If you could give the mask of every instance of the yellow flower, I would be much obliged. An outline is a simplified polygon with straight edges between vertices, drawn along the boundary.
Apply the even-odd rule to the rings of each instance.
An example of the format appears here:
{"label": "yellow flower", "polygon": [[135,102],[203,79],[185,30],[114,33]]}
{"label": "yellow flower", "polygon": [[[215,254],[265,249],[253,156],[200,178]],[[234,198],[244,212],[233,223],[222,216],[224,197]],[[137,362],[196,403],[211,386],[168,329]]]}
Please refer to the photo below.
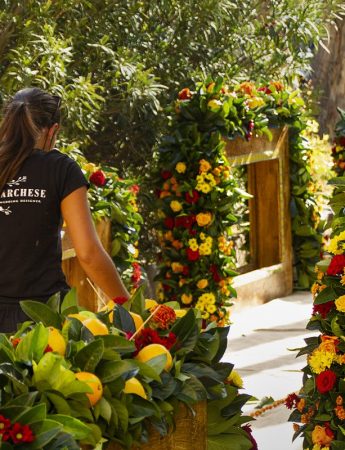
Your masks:
{"label": "yellow flower", "polygon": [[206,311],[202,313],[201,317],[206,320],[210,317],[210,314]]}
{"label": "yellow flower", "polygon": [[333,237],[330,242],[327,248],[327,251],[336,255],[342,254],[345,249],[345,239],[345,230],[338,235]]}
{"label": "yellow flower", "polygon": [[208,212],[204,212],[206,213],[201,213],[197,214],[196,219],[197,222],[199,226],[205,226],[209,225],[212,220],[212,213]]}
{"label": "yellow flower", "polygon": [[198,299],[198,302],[201,302],[207,304],[215,304],[216,302],[215,295],[212,293],[205,293],[201,295],[200,295]]}
{"label": "yellow flower", "polygon": [[330,352],[321,351],[317,349],[313,351],[313,352],[308,359],[308,363],[311,369],[314,373],[319,374],[325,370],[331,367],[332,364],[335,358],[335,354]]}
{"label": "yellow flower", "polygon": [[219,110],[222,105],[222,102],[219,100],[213,99],[209,101],[207,105],[209,109],[213,110],[211,111],[215,111]]}
{"label": "yellow flower", "polygon": [[212,167],[210,163],[204,159],[203,159],[199,161],[199,168],[200,172],[208,172]]}
{"label": "yellow flower", "polygon": [[265,103],[265,102],[262,98],[258,97],[254,97],[247,100],[247,103],[250,109],[253,109],[264,105]]}
{"label": "yellow flower", "polygon": [[333,441],[332,437],[328,436],[326,432],[326,427],[323,427],[319,425],[316,425],[312,433],[312,440],[313,444],[322,445],[328,445]]}
{"label": "yellow flower", "polygon": [[191,249],[192,250],[194,251],[198,250],[199,247],[196,239],[194,238],[190,239],[189,238],[188,244]]}
{"label": "yellow flower", "polygon": [[206,279],[202,279],[198,281],[197,284],[198,289],[203,289],[207,287],[208,285],[208,280]]}
{"label": "yellow flower", "polygon": [[192,303],[193,299],[192,294],[184,294],[186,293],[182,294],[181,299],[182,303],[187,305],[191,303]]}
{"label": "yellow flower", "polygon": [[212,247],[207,243],[201,243],[199,247],[199,254],[202,256],[210,255],[212,252]]}
{"label": "yellow flower", "polygon": [[234,370],[232,370],[232,371],[228,377],[227,380],[229,383],[239,388],[243,388],[243,381],[240,375]]}
{"label": "yellow flower", "polygon": [[92,173],[100,169],[99,168],[99,167],[94,164],[94,163],[88,163],[82,166],[85,171],[92,172]]}
{"label": "yellow flower", "polygon": [[206,306],[207,311],[211,314],[213,314],[217,309],[217,308],[214,304],[210,304]]}
{"label": "yellow flower", "polygon": [[175,168],[177,172],[182,174],[183,173],[186,171],[186,164],[183,162],[178,162],[175,167]]}
{"label": "yellow flower", "polygon": [[174,200],[170,202],[170,207],[174,212],[178,212],[181,211],[182,207],[181,203],[178,201]]}
{"label": "yellow flower", "polygon": [[335,305],[337,310],[341,312],[345,312],[345,295],[338,297],[335,301]]}
{"label": "yellow flower", "polygon": [[199,236],[201,238],[199,239],[203,241],[207,238],[206,237],[205,233],[201,232]]}

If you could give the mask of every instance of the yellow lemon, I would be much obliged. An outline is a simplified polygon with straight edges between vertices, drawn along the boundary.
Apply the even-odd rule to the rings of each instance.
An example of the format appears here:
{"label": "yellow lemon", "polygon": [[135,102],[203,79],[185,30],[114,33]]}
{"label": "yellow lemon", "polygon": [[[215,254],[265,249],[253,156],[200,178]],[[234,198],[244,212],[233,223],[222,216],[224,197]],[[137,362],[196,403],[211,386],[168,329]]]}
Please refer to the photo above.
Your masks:
{"label": "yellow lemon", "polygon": [[101,382],[97,376],[89,372],[80,372],[75,374],[76,378],[77,379],[87,384],[94,391],[91,393],[86,393],[87,396],[90,402],[90,405],[93,406],[99,401],[102,396],[103,392],[103,388]]}
{"label": "yellow lemon", "polygon": [[96,318],[89,318],[85,320],[84,319],[83,324],[84,326],[89,329],[90,332],[94,335],[108,335],[109,331],[106,325],[98,319]]}
{"label": "yellow lemon", "polygon": [[142,317],[138,314],[131,312],[130,313],[130,314],[132,317],[135,324],[136,330],[137,330],[142,326],[143,322],[143,321]]}
{"label": "yellow lemon", "polygon": [[82,322],[88,318],[87,316],[82,313],[76,313],[74,314],[70,314],[66,317],[69,318],[74,318]]}
{"label": "yellow lemon", "polygon": [[147,400],[147,396],[143,386],[139,380],[134,377],[125,382],[125,386],[123,391],[128,394],[135,394]]}
{"label": "yellow lemon", "polygon": [[57,353],[63,356],[65,355],[66,348],[66,344],[65,340],[59,330],[53,327],[49,327],[48,344],[52,351]]}
{"label": "yellow lemon", "polygon": [[146,310],[158,305],[158,304],[155,300],[151,299],[145,299],[145,308]]}
{"label": "yellow lemon", "polygon": [[169,371],[171,368],[173,363],[171,354],[170,353],[163,345],[159,344],[149,344],[143,348],[139,351],[135,358],[144,363],[150,360],[159,355],[164,354],[166,355],[167,359],[164,369],[165,370]]}
{"label": "yellow lemon", "polygon": [[115,306],[115,302],[112,300],[110,300],[107,304],[100,309],[100,311],[106,311],[104,312],[111,311],[109,315],[109,319],[112,324],[113,320],[113,310]]}

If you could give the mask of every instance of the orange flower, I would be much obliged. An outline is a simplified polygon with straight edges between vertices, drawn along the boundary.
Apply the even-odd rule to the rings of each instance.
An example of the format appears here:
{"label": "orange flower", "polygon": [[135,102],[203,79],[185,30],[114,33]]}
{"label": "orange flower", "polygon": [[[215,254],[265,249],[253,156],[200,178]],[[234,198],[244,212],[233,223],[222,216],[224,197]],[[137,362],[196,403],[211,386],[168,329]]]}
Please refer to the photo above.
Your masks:
{"label": "orange flower", "polygon": [[297,404],[297,408],[299,412],[302,412],[305,407],[305,399],[303,398],[301,398]]}
{"label": "orange flower", "polygon": [[333,440],[334,436],[333,432],[327,427],[323,427],[319,425],[316,425],[312,433],[312,440],[313,444],[319,445],[322,446],[329,446]]}
{"label": "orange flower", "polygon": [[337,406],[334,410],[337,416],[340,420],[345,420],[345,408],[344,410],[343,406]]}
{"label": "orange flower", "polygon": [[254,91],[255,91],[255,87],[254,83],[250,82],[244,82],[239,85],[239,90],[246,94],[250,96],[252,96]]}
{"label": "orange flower", "polygon": [[157,305],[150,309],[151,314],[152,313],[156,310],[158,311],[155,314],[152,319],[160,329],[168,329],[169,325],[173,324],[176,320],[176,315],[174,309],[168,306],[164,305]]}
{"label": "orange flower", "polygon": [[212,213],[208,212],[204,212],[206,213],[201,213],[197,214],[196,219],[197,222],[199,226],[205,226],[209,225],[212,220]]}
{"label": "orange flower", "polygon": [[343,405],[343,400],[342,396],[338,395],[336,399],[336,404],[339,406]]}
{"label": "orange flower", "polygon": [[274,88],[278,91],[280,91],[284,90],[284,85],[279,81],[272,81],[270,84],[270,86],[276,87]]}
{"label": "orange flower", "polygon": [[182,248],[183,247],[183,243],[182,242],[178,240],[174,240],[172,243],[172,246],[176,249],[178,250]]}

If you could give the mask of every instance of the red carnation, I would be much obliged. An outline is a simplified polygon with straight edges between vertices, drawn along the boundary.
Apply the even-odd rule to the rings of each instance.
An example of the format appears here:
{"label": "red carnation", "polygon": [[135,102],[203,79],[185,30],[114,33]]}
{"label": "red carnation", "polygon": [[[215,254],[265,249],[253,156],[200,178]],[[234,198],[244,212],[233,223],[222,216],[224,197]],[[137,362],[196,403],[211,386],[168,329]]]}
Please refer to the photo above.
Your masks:
{"label": "red carnation", "polygon": [[124,296],[117,296],[112,299],[113,302],[120,305],[125,304],[123,303],[127,302],[128,298]]}
{"label": "red carnation", "polygon": [[191,196],[189,192],[188,191],[185,195],[185,198],[187,203],[192,204],[197,203],[198,199],[199,201],[200,196],[198,192],[199,191],[193,190]]}
{"label": "red carnation", "polygon": [[8,440],[10,436],[9,432],[11,424],[10,420],[6,418],[2,415],[0,415],[0,431],[1,441],[6,441]]}
{"label": "red carnation", "polygon": [[338,275],[343,274],[344,269],[345,265],[345,255],[334,255],[332,259],[330,264],[327,270],[327,275],[331,275],[335,276]]}
{"label": "red carnation", "polygon": [[285,400],[285,405],[288,409],[292,409],[297,407],[297,404],[300,399],[295,393],[291,393],[293,394],[289,394]]}
{"label": "red carnation", "polygon": [[187,257],[189,261],[195,261],[199,259],[200,255],[198,250],[195,251],[190,248],[189,247],[186,251],[187,253]]}
{"label": "red carnation", "polygon": [[312,313],[313,315],[320,314],[324,320],[334,306],[334,301],[330,301],[322,304],[314,305],[313,306],[313,311]]}
{"label": "red carnation", "polygon": [[22,426],[19,422],[15,423],[10,431],[10,435],[12,439],[15,444],[19,444],[25,442],[33,442],[35,438],[31,429],[28,425],[24,425]]}
{"label": "red carnation", "polygon": [[173,345],[175,344],[177,339],[175,333],[169,332],[168,336],[160,336],[157,331],[150,328],[143,328],[140,333],[135,339],[135,344],[137,352],[147,345],[155,343],[160,344],[170,350]]}
{"label": "red carnation", "polygon": [[91,182],[97,186],[100,187],[104,186],[106,183],[106,177],[103,171],[99,170],[91,174],[90,179],[89,177],[90,182]]}
{"label": "red carnation", "polygon": [[320,373],[316,378],[316,384],[318,391],[322,394],[326,393],[331,390],[334,386],[336,382],[337,378],[336,374],[331,370],[327,370],[325,371]]}
{"label": "red carnation", "polygon": [[191,98],[192,96],[192,95],[189,88],[184,88],[179,92],[178,97],[181,100],[187,100]]}
{"label": "red carnation", "polygon": [[164,220],[164,224],[166,228],[170,229],[174,228],[175,224],[175,221],[173,217],[166,217]]}
{"label": "red carnation", "polygon": [[165,180],[166,180],[172,177],[172,173],[171,172],[167,170],[163,170],[162,172],[161,170],[161,177]]}

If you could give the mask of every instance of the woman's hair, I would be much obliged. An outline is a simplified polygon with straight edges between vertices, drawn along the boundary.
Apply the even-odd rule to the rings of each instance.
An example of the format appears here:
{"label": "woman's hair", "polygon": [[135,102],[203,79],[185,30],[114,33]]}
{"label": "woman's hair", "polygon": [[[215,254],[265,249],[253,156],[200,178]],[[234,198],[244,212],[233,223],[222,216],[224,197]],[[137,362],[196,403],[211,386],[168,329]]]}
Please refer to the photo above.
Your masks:
{"label": "woman's hair", "polygon": [[8,181],[13,179],[24,161],[33,151],[40,131],[44,128],[49,128],[55,123],[60,123],[60,113],[59,109],[60,101],[59,97],[53,96],[46,92],[38,88],[26,88],[19,91],[8,101],[4,107],[2,120],[0,124],[0,194]]}

